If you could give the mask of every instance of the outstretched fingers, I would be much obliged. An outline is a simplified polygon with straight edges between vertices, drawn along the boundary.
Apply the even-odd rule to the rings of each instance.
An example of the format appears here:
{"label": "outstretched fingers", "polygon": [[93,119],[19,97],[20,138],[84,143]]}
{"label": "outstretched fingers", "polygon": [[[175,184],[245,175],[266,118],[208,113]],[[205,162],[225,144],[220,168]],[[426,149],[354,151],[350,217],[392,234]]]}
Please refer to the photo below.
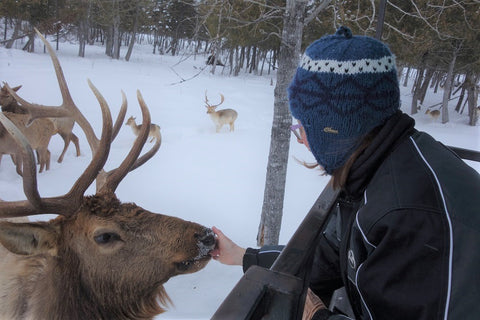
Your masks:
{"label": "outstretched fingers", "polygon": [[223,264],[230,265],[243,265],[243,257],[245,253],[246,249],[239,246],[235,243],[229,238],[219,229],[214,226],[213,225],[212,229],[215,234],[217,238],[217,245],[215,249],[210,252],[211,257]]}

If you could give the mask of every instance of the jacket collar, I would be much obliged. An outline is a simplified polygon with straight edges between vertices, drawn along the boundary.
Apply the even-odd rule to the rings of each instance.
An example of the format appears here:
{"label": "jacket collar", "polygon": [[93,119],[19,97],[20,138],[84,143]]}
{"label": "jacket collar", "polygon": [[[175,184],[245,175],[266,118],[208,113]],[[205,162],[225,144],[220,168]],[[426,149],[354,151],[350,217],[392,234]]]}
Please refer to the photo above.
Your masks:
{"label": "jacket collar", "polygon": [[388,119],[377,135],[373,139],[371,143],[357,159],[351,167],[344,190],[349,197],[356,198],[361,196],[372,177],[382,163],[400,142],[415,132],[414,126],[415,122],[413,118],[399,111]]}

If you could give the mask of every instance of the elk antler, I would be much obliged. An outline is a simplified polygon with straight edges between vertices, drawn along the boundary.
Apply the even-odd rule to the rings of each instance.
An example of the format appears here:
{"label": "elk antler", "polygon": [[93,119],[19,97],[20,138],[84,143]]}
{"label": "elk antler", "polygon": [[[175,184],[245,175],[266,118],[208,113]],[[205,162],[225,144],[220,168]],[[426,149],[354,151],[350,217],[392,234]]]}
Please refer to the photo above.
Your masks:
{"label": "elk antler", "polygon": [[205,101],[206,107],[215,108],[222,104],[224,102],[224,98],[223,94],[220,93],[221,99],[220,103],[216,105],[210,105],[207,97],[207,91],[205,91]]}
{"label": "elk antler", "polygon": [[[5,86],[10,94],[15,98],[18,103],[28,111],[30,118],[28,124],[38,118],[45,117],[68,117],[72,118],[77,122],[84,132],[86,136],[91,149],[96,150],[100,141],[96,136],[92,128],[87,120],[78,109],[73,100],[69,91],[63,72],[62,68],[56,55],[54,50],[40,32],[35,28],[36,32],[45,45],[50,55],[54,68],[63,100],[61,106],[47,106],[28,102],[22,98],[6,83]],[[127,104],[124,92],[122,90],[122,105],[115,124],[115,137],[118,132],[123,122],[126,112]]]}
{"label": "elk antler", "polygon": [[47,198],[41,198],[38,191],[37,185],[35,161],[32,150],[23,134],[2,114],[0,117],[0,121],[17,142],[22,149],[24,167],[23,172],[23,182],[24,190],[27,200],[19,201],[4,201],[0,202],[0,217],[16,217],[34,215],[48,213],[61,214],[67,216],[74,214],[78,209],[82,203],[84,193],[95,179],[107,160],[110,148],[112,132],[112,118],[107,104],[105,100],[94,86],[89,82],[91,88],[100,104],[102,111],[103,125],[101,138],[98,145],[97,151],[93,156],[89,165],[83,173],[77,180],[69,192],[63,196]]}
{"label": "elk antler", "polygon": [[97,193],[114,192],[118,185],[128,172],[137,168],[149,160],[158,150],[160,145],[159,141],[146,153],[142,157],[138,158],[147,139],[150,126],[150,114],[141,94],[137,90],[137,97],[142,111],[143,121],[140,132],[129,154],[118,168],[107,172],[103,171],[103,167],[108,157],[111,144],[123,122],[127,105],[125,96],[122,91],[123,101],[121,111],[113,129],[110,111],[106,101],[94,85],[88,79],[88,84],[99,102],[102,111],[103,125],[101,139],[97,139],[90,124],[73,102],[69,93],[58,59],[50,45],[40,33],[36,30],[49,52],[53,62],[64,101],[60,107],[48,107],[29,103],[16,95],[6,83],[5,86],[9,91],[30,113],[31,121],[40,117],[55,117],[70,116],[78,123],[87,137],[92,153],[92,159],[89,165],[68,193],[59,197],[41,198],[38,192],[35,165],[32,151],[25,138],[11,122],[0,116],[0,121],[13,136],[21,148],[25,163],[24,176],[24,190],[27,200],[19,201],[6,201],[0,202],[0,217],[16,217],[48,213],[59,214],[67,216],[74,214],[82,203],[84,193],[94,180],[97,179]]}
{"label": "elk antler", "polygon": [[138,158],[148,137],[151,120],[148,108],[139,90],[137,90],[137,97],[142,113],[143,119],[141,128],[133,146],[128,155],[117,169],[99,174],[99,178],[106,181],[101,183],[97,183],[97,189],[100,193],[108,191],[114,191],[123,178],[127,175],[127,173],[139,167],[149,160],[158,150],[160,146],[160,140],[156,139],[155,145],[146,153],[142,157]]}
{"label": "elk antler", "polygon": [[[31,202],[33,206],[39,206],[40,202],[40,197],[36,188],[28,188],[32,185],[36,186],[37,182],[36,177],[36,170],[35,159],[33,154],[32,149],[27,139],[15,125],[0,111],[0,122],[6,130],[8,132],[5,134],[10,134],[22,151],[23,167],[23,175],[24,191],[27,198]],[[0,205],[4,202],[0,201]]]}
{"label": "elk antler", "polygon": [[[93,154],[95,154],[99,141],[89,123],[76,106],[72,99],[60,64],[54,50],[48,42],[36,28],[36,32],[46,46],[52,60],[63,99],[62,105],[55,107],[47,106],[29,103],[20,97],[6,83],[5,86],[11,95],[23,106],[28,110],[30,117],[29,124],[35,119],[41,117],[59,117],[68,116],[74,119],[79,125],[84,132],[86,136]],[[127,101],[124,93],[122,90],[122,104],[113,129],[112,140],[113,141],[121,128],[127,111]],[[131,171],[139,167],[150,159],[158,150],[161,144],[155,143],[151,150],[143,155],[140,159],[135,158],[136,162],[128,169]],[[113,172],[106,173],[102,171],[99,175],[99,179],[97,179],[97,190],[100,190],[105,182],[107,177],[113,174]],[[150,120],[148,124],[144,121],[142,125],[146,125],[147,135],[150,124]],[[143,102],[147,111],[149,111],[144,102]],[[142,142],[137,139],[139,144]]]}

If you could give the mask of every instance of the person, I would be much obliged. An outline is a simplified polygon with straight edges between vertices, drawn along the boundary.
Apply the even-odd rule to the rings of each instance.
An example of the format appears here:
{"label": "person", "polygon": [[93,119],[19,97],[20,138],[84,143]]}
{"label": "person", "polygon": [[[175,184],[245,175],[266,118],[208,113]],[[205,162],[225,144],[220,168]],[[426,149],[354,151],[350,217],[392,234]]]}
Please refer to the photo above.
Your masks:
{"label": "person", "polygon": [[[288,90],[290,109],[299,126],[298,140],[307,146],[324,172],[332,177],[333,186],[340,189],[340,194],[330,213],[315,250],[308,294],[303,319],[429,319],[480,319],[480,281],[476,274],[480,265],[480,175],[448,148],[427,134],[416,129],[414,119],[400,111],[400,93],[394,56],[386,45],[372,37],[352,35],[350,29],[341,26],[335,34],[322,37],[307,47]],[[214,259],[226,265],[242,265],[245,270],[253,264],[269,268],[282,247],[252,248],[241,248],[214,226],[218,241],[217,248],[212,253]],[[334,291],[343,286],[354,315],[347,316],[336,310],[327,309]]]}

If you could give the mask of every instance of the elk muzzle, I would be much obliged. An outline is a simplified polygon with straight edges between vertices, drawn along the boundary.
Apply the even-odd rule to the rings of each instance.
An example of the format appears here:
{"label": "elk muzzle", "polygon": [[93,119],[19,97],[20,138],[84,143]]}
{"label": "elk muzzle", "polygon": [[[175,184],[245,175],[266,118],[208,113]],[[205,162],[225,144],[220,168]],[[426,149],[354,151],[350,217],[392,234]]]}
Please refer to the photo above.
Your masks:
{"label": "elk muzzle", "polygon": [[210,228],[204,228],[200,232],[196,232],[194,235],[195,241],[196,239],[197,252],[196,256],[191,257],[176,263],[177,272],[180,274],[191,273],[198,271],[206,266],[206,264],[210,261],[211,257],[209,253],[215,249],[216,244],[216,240],[215,236],[213,232]]}

